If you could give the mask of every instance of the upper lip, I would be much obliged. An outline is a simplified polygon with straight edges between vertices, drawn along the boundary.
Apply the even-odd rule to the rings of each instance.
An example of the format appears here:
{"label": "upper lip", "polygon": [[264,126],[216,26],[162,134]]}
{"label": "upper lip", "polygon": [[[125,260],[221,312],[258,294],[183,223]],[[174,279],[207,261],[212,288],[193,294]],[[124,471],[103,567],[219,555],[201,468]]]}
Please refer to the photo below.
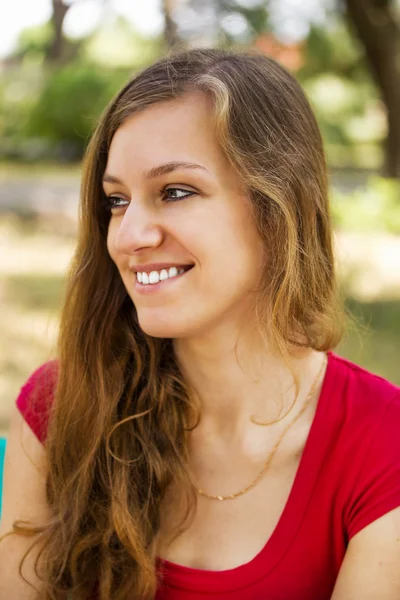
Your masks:
{"label": "upper lip", "polygon": [[169,263],[152,263],[137,265],[133,265],[129,268],[135,272],[144,272],[159,271],[163,269],[167,269],[171,267],[186,267],[193,266],[193,264],[189,264],[177,263],[167,262]]}

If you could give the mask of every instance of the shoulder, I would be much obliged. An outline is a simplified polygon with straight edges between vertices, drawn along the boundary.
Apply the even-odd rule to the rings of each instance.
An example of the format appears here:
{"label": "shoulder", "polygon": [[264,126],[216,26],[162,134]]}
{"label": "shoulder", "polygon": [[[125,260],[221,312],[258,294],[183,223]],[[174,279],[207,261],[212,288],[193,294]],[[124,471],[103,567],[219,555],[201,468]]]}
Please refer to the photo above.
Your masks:
{"label": "shoulder", "polygon": [[[383,468],[388,461],[394,460],[400,463],[400,387],[344,358],[331,354],[331,368],[327,375],[327,387],[325,399],[326,411],[325,425],[330,427],[333,438],[332,445],[337,451],[337,456],[347,465],[346,470],[350,469],[349,460],[353,465],[358,478],[362,472],[362,467],[368,459],[370,474],[374,465],[378,468]],[[367,459],[370,454],[374,455]]]}
{"label": "shoulder", "polygon": [[384,378],[348,360],[330,352],[331,368],[329,390],[331,397],[335,396],[337,400],[336,404],[338,408],[346,417],[346,421],[354,427],[358,426],[362,428],[369,427],[373,429],[379,427],[379,423],[386,420],[385,415],[391,414],[393,418],[400,419],[400,387]]}
{"label": "shoulder", "polygon": [[20,390],[16,402],[16,406],[29,426],[42,443],[46,437],[49,414],[54,397],[58,376],[58,370],[59,366],[57,360],[53,360],[45,363],[38,367],[29,377]]}
{"label": "shoulder", "polygon": [[336,459],[341,464],[337,466],[340,477],[340,488],[345,499],[344,510],[344,521],[349,539],[366,526],[383,515],[400,506],[400,388],[387,380],[343,358],[333,355],[330,388],[332,401],[336,390],[337,394],[333,404],[339,407],[337,411],[337,425],[335,436]]}

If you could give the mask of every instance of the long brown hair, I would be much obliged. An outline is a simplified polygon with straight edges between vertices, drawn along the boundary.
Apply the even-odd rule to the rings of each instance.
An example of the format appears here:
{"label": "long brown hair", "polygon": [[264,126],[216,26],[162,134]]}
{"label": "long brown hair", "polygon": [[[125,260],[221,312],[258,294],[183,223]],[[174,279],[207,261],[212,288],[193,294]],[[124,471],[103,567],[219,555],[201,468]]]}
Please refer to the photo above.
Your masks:
{"label": "long brown hair", "polygon": [[22,535],[42,531],[43,550],[39,556],[43,583],[40,600],[60,598],[67,590],[75,600],[88,599],[95,588],[100,600],[154,599],[157,587],[156,557],[160,528],[160,506],[171,481],[179,485],[186,504],[186,516],[194,512],[195,498],[187,467],[187,433],[196,419],[196,406],[175,360],[171,340],[150,338],[138,326],[135,308],[106,249],[108,217],[102,203],[102,178],[112,137],[120,125],[132,114],[151,105],[200,90],[212,99],[216,132],[221,145],[248,189],[256,224],[269,256],[255,309],[260,328],[283,356],[294,343],[325,352],[335,347],[341,338],[343,313],[336,286],[325,160],[321,137],[309,103],[294,77],[278,64],[263,54],[212,49],[196,49],[166,56],[133,78],[107,107],[90,142],[84,163],[78,244],[72,265],[60,327],[57,388],[51,411],[46,448],[48,459],[47,496],[53,517],[52,522],[36,529],[16,524],[14,530]]}

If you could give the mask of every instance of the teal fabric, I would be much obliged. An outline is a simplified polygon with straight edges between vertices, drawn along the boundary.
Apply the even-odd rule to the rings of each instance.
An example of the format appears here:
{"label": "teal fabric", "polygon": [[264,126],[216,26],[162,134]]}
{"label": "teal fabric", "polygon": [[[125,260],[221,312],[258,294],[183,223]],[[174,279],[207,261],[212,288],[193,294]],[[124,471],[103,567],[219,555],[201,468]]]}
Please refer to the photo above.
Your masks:
{"label": "teal fabric", "polygon": [[0,438],[0,516],[1,518],[2,500],[2,494],[3,474],[3,470],[5,453],[6,445],[6,439],[4,438]]}

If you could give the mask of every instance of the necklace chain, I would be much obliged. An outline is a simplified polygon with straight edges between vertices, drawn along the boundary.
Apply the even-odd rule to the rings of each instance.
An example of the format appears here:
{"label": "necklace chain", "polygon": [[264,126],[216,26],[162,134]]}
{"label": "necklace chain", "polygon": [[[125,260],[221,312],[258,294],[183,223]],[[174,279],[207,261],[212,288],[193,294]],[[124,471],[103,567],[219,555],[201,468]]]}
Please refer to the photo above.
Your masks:
{"label": "necklace chain", "polygon": [[267,470],[275,455],[281,442],[288,431],[292,426],[303,414],[310,404],[316,387],[319,382],[324,371],[325,366],[327,363],[327,357],[325,356],[321,367],[312,385],[309,393],[301,409],[298,413],[283,430],[264,463],[262,469],[257,476],[253,479],[249,485],[237,492],[226,496],[208,494],[202,489],[196,488],[198,494],[207,498],[215,500],[230,500],[242,495],[255,486],[261,479]]}

